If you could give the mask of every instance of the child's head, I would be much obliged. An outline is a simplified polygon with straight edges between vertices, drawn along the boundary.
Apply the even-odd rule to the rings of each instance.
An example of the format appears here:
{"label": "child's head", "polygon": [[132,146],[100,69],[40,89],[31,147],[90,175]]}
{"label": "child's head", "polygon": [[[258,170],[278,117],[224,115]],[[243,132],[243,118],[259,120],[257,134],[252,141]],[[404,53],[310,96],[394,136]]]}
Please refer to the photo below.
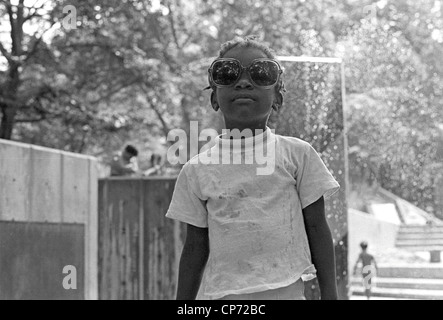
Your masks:
{"label": "child's head", "polygon": [[137,148],[132,145],[128,144],[129,145],[126,145],[123,151],[123,153],[122,155],[124,159],[129,161],[132,157],[136,157],[138,156],[138,152]]}
{"label": "child's head", "polygon": [[253,126],[266,124],[272,110],[278,111],[283,102],[283,96],[284,86],[281,74],[282,70],[271,49],[267,46],[251,37],[236,38],[223,44],[218,57],[212,64],[209,73],[210,88],[212,88],[211,103],[214,110],[222,109],[226,124],[249,125]]}
{"label": "child's head", "polygon": [[161,155],[156,153],[154,153],[151,155],[150,162],[152,166],[160,165],[162,164],[162,160],[163,160]]}
{"label": "child's head", "polygon": [[364,241],[360,243],[360,246],[362,250],[366,251],[368,246],[368,243],[365,241]]}

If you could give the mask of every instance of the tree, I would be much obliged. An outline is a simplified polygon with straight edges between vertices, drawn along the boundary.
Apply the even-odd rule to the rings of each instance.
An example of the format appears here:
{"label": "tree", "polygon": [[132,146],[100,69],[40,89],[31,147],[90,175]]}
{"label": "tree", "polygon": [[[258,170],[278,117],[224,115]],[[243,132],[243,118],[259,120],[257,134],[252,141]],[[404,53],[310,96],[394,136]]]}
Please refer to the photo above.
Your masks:
{"label": "tree", "polygon": [[[441,175],[441,162],[436,151],[439,140],[441,122],[443,118],[442,103],[442,76],[441,67],[434,57],[443,55],[441,41],[434,37],[433,29],[442,22],[440,12],[433,10],[434,2],[419,3],[406,1],[389,2],[382,8],[378,8],[376,24],[364,20],[350,29],[339,45],[344,50],[347,67],[346,77],[349,109],[348,114],[351,177],[357,178],[360,171],[369,168],[373,177],[383,187],[431,212],[435,212],[434,189],[435,180]],[[418,28],[409,28],[411,22]]]}
{"label": "tree", "polygon": [[[4,69],[0,74],[0,109],[2,117],[0,124],[0,138],[7,139],[11,138],[14,122],[33,122],[45,117],[45,113],[40,111],[44,109],[44,104],[53,99],[55,90],[47,83],[42,83],[34,78],[34,71],[42,66],[43,52],[45,48],[43,37],[52,27],[55,21],[52,14],[54,7],[50,1],[35,1],[32,5],[26,6],[24,0],[14,1],[2,0],[0,4],[0,13],[2,24],[7,24],[6,30],[9,34],[10,41],[5,42],[4,38],[0,39],[0,48],[3,58]],[[17,115],[24,111],[28,114],[30,110],[34,110],[38,117],[24,117],[16,120]],[[34,23],[38,26],[37,31],[26,31],[26,27]]]}

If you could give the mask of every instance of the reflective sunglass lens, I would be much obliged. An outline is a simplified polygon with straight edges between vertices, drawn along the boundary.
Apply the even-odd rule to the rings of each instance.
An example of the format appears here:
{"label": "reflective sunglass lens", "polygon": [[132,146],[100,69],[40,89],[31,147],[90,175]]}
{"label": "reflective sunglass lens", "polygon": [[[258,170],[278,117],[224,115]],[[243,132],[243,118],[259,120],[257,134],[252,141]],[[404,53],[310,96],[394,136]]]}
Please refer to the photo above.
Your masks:
{"label": "reflective sunglass lens", "polygon": [[217,62],[213,65],[212,78],[215,84],[222,85],[230,85],[234,83],[238,78],[240,71],[240,66],[234,61],[221,61]]}
{"label": "reflective sunglass lens", "polygon": [[[247,69],[251,79],[256,86],[267,87],[275,85],[277,82],[279,77],[280,71],[279,65],[273,61],[265,61],[254,61]],[[216,61],[212,66],[212,71],[211,76],[214,83],[221,86],[229,86],[234,84],[239,78],[243,68],[238,61]]]}
{"label": "reflective sunglass lens", "polygon": [[267,61],[256,61],[249,69],[252,81],[253,80],[257,86],[269,86],[273,85],[277,82],[279,74],[279,69],[277,64],[273,62]]}

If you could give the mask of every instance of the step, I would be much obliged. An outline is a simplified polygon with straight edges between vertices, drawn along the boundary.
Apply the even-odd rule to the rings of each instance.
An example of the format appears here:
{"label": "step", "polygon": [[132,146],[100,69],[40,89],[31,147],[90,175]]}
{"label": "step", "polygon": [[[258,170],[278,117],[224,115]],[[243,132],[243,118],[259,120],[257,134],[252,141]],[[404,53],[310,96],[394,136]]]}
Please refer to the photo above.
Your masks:
{"label": "step", "polygon": [[[371,296],[377,297],[394,298],[411,299],[434,300],[443,300],[443,290],[428,290],[408,289],[386,288],[381,288],[375,287],[371,289]],[[353,287],[353,285],[350,289],[351,295],[358,296],[365,296],[365,287]]]}
{"label": "step", "polygon": [[[376,287],[381,288],[387,288],[410,289],[437,290],[443,290],[443,279],[425,279],[403,278],[382,278],[378,277],[373,280]],[[357,287],[363,285],[362,278],[354,277],[351,280],[351,285]]]}
{"label": "step", "polygon": [[400,249],[415,252],[427,252],[436,251],[440,252],[443,251],[443,246],[429,246],[417,245],[413,246],[409,245],[396,244],[396,247]]}
{"label": "step", "polygon": [[405,233],[399,232],[396,239],[399,240],[410,240],[414,239],[419,240],[429,240],[433,239],[435,240],[439,239],[442,240],[443,238],[443,233],[415,233],[403,232]]}
{"label": "step", "polygon": [[409,265],[405,264],[399,265],[398,264],[392,265],[383,264],[385,265],[379,265],[379,271],[377,276],[381,278],[408,278],[431,279],[443,279],[443,263],[437,263],[435,264],[417,264]]}
{"label": "step", "polygon": [[428,246],[433,247],[433,246],[442,248],[443,250],[443,237],[440,239],[403,239],[397,238],[396,241],[396,247],[401,246]]}
{"label": "step", "polygon": [[443,233],[443,225],[424,226],[418,225],[420,226],[401,226],[399,230],[399,232],[408,232],[415,233],[413,232],[420,233]]}

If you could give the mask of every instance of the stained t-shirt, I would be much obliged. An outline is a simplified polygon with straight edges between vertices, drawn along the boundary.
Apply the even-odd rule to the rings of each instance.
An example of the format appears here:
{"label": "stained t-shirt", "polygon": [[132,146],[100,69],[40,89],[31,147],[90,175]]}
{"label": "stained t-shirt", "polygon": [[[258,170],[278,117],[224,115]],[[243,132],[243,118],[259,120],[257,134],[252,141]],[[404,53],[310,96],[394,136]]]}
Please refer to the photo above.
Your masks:
{"label": "stained t-shirt", "polygon": [[327,197],[339,189],[339,185],[311,145],[297,138],[276,135],[268,128],[262,133],[249,138],[229,140],[217,136],[214,147],[188,161],[183,167],[178,177],[170,206],[166,216],[202,228],[208,228],[210,252],[199,293],[199,298],[208,299],[217,299],[229,294],[241,294],[262,291],[287,286],[301,278],[307,280],[315,276],[316,271],[311,261],[311,256],[303,218],[302,210],[323,196]]}

